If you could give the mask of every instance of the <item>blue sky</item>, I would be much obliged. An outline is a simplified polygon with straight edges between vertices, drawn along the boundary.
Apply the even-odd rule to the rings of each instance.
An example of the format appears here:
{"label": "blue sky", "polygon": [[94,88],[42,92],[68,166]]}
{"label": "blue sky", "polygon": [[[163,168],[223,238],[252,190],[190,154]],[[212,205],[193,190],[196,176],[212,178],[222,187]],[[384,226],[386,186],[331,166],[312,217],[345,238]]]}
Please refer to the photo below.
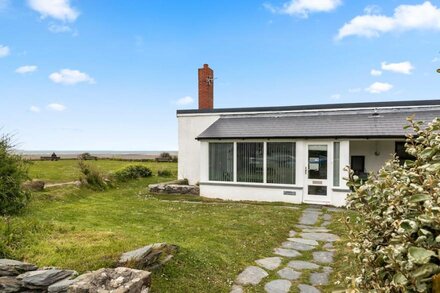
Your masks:
{"label": "blue sky", "polygon": [[372,101],[439,99],[440,75],[434,71],[440,67],[440,1],[288,0],[209,1],[109,0],[0,0],[0,126],[3,132],[13,133],[23,149],[36,150],[177,150],[177,132],[176,109],[197,107],[197,68],[207,62],[215,71],[215,107],[243,107]]}

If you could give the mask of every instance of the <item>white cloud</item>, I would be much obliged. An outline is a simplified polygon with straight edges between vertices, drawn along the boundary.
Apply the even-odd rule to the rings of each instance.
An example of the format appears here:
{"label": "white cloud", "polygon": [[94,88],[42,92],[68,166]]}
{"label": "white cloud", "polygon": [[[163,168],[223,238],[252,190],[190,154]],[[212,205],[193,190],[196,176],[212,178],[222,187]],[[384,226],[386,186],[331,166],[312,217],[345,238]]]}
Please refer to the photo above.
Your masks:
{"label": "white cloud", "polygon": [[381,65],[382,70],[389,71],[397,73],[407,74],[411,74],[411,73],[414,68],[412,64],[408,61],[404,61],[406,62],[394,63],[392,63],[382,62]]}
{"label": "white cloud", "polygon": [[191,96],[185,96],[185,97],[178,99],[176,102],[177,105],[186,105],[191,104],[195,101],[194,100]]}
{"label": "white cloud", "polygon": [[369,5],[364,8],[364,13],[367,14],[377,14],[381,13],[382,10],[381,9],[378,5]]}
{"label": "white cloud", "polygon": [[63,69],[58,72],[55,72],[49,75],[49,77],[54,83],[58,83],[66,85],[73,85],[79,83],[84,82],[92,84],[95,83],[94,79],[89,76],[88,74],[81,72],[77,70],[65,69]]}
{"label": "white cloud", "polygon": [[52,103],[48,105],[47,108],[51,110],[60,112],[66,110],[66,106],[65,106],[61,104],[56,103]]}
{"label": "white cloud", "polygon": [[38,113],[42,110],[38,107],[36,106],[31,106],[29,110],[32,112],[37,113]]}
{"label": "white cloud", "polygon": [[50,24],[48,28],[50,32],[55,33],[64,33],[71,32],[72,30],[72,28],[70,26],[66,25]]}
{"label": "white cloud", "polygon": [[0,58],[8,56],[10,54],[10,50],[8,46],[0,45]]}
{"label": "white cloud", "polygon": [[50,17],[59,20],[72,22],[76,20],[79,15],[78,11],[70,5],[70,0],[28,0],[28,5],[34,10],[40,13],[42,18]]}
{"label": "white cloud", "polygon": [[277,13],[307,17],[310,13],[321,12],[329,12],[335,10],[338,6],[342,4],[342,0],[291,0],[286,2],[279,8],[274,7],[268,3],[264,5],[267,9],[273,13]]}
{"label": "white cloud", "polygon": [[20,67],[15,70],[16,73],[24,74],[34,72],[36,71],[38,67],[34,65],[25,65]]}
{"label": "white cloud", "polygon": [[334,100],[338,100],[341,99],[341,95],[339,94],[334,94],[329,97]]}
{"label": "white cloud", "polygon": [[440,9],[432,4],[428,0],[422,4],[418,5],[401,5],[395,8],[393,16],[388,16],[376,14],[366,14],[361,16],[357,16],[340,28],[336,39],[339,40],[349,36],[377,37],[384,33],[395,31],[422,30],[440,30]]}
{"label": "white cloud", "polygon": [[372,69],[370,72],[371,75],[374,76],[378,76],[382,75],[382,71],[376,69]]}
{"label": "white cloud", "polygon": [[376,82],[372,84],[367,88],[365,89],[366,91],[373,94],[377,94],[389,91],[390,90],[393,88],[393,85],[388,83]]}

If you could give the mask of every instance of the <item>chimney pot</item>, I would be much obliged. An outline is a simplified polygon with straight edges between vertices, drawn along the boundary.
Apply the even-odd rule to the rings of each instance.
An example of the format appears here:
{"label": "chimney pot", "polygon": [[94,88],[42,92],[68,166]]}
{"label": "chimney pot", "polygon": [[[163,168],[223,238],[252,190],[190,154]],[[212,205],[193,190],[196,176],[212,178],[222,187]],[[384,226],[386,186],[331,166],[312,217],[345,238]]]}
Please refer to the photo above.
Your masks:
{"label": "chimney pot", "polygon": [[203,110],[204,109],[213,109],[214,89],[214,71],[210,68],[208,64],[204,64],[203,67],[198,69],[198,79],[199,105],[199,109]]}

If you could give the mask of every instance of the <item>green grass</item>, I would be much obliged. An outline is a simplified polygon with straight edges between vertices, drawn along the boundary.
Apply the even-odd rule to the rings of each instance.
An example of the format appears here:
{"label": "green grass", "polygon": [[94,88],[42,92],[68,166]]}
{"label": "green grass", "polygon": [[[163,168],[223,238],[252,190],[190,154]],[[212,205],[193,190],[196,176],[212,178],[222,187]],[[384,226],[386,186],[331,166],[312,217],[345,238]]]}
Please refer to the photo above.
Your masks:
{"label": "green grass", "polygon": [[[10,219],[10,226],[15,235],[10,238],[8,248],[11,257],[25,260],[40,266],[55,266],[72,269],[82,272],[113,266],[121,253],[155,242],[166,242],[179,245],[181,249],[177,256],[162,269],[153,274],[153,292],[229,292],[232,283],[241,270],[254,263],[256,259],[272,255],[272,250],[280,244],[297,221],[302,210],[289,209],[284,206],[224,202],[220,204],[212,204],[208,199],[201,202],[175,202],[166,197],[148,195],[146,187],[150,183],[170,179],[164,178],[153,177],[131,182],[120,187],[103,192],[95,192],[74,187],[55,188],[45,192],[35,194],[31,203],[22,215]],[[0,226],[0,232],[4,235],[7,226],[3,222]],[[49,175],[45,177],[59,180],[60,176]]]}
{"label": "green grass", "polygon": [[[48,183],[73,181],[78,180],[79,177],[78,160],[61,160],[59,161],[31,161],[29,169],[29,174],[32,179],[37,179],[42,180]],[[159,163],[155,162],[135,162],[111,160],[98,160],[96,161],[87,161],[87,163],[95,166],[103,172],[109,173],[125,167],[129,165],[138,164],[147,166],[156,174],[158,170],[170,170],[175,178],[177,175],[177,164],[164,162]]]}

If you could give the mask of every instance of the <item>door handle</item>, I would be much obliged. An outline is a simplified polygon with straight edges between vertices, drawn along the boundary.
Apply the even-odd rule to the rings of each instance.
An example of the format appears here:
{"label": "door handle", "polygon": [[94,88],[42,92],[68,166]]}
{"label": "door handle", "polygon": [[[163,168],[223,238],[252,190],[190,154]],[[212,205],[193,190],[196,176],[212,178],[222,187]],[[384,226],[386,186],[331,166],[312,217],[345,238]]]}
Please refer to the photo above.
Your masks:
{"label": "door handle", "polygon": [[305,168],[305,173],[307,176],[307,165]]}

